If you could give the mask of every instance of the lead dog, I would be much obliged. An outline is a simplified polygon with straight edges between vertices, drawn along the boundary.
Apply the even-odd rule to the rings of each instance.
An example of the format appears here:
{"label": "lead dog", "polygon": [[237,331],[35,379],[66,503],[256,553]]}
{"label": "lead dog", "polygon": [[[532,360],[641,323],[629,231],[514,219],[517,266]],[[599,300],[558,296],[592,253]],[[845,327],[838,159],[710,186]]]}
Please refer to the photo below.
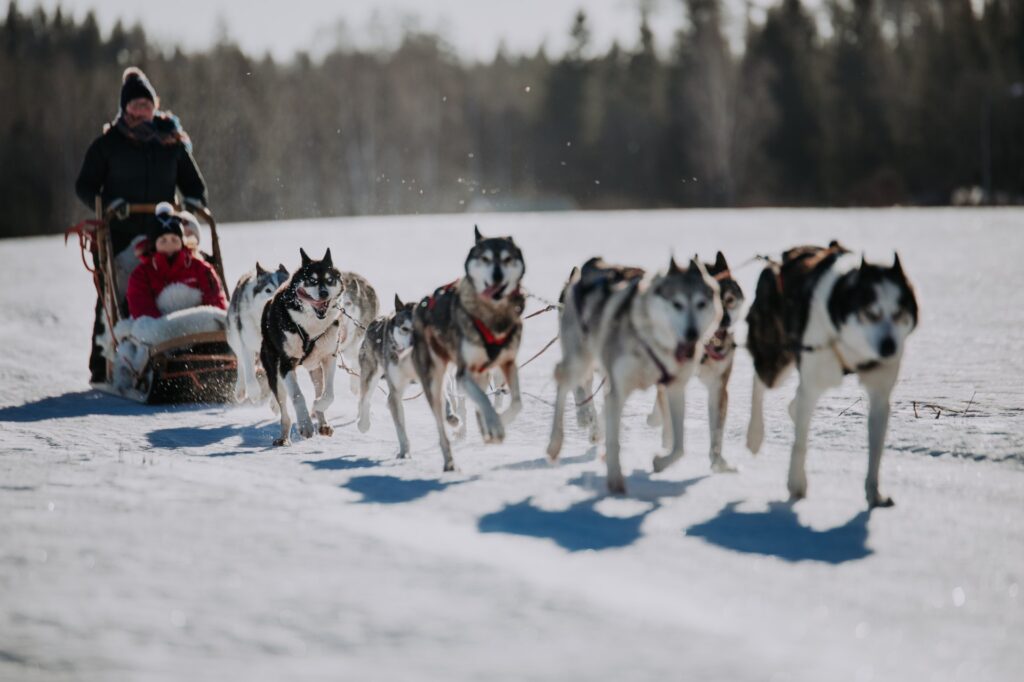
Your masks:
{"label": "lead dog", "polygon": [[416,373],[412,358],[414,303],[403,303],[396,294],[394,313],[377,319],[369,324],[359,351],[360,394],[358,428],[363,434],[370,428],[370,402],[373,391],[383,376],[388,386],[388,403],[399,441],[398,458],[408,457],[409,443],[405,427],[403,397],[406,386],[416,381]]}
{"label": "lead dog", "polygon": [[273,297],[279,287],[287,281],[289,273],[282,263],[276,271],[264,270],[258,262],[255,270],[244,274],[238,281],[231,297],[227,312],[227,342],[238,359],[238,367],[235,394],[237,402],[261,402],[270,393],[266,381],[260,382],[256,371],[262,344],[261,320],[264,307]]}
{"label": "lead dog", "polygon": [[897,255],[891,267],[869,264],[834,241],[826,248],[803,245],[784,252],[781,264],[771,262],[760,274],[754,301],[748,315],[748,344],[755,366],[751,416],[747,437],[748,448],[755,454],[763,442],[763,398],[766,388],[774,388],[795,364],[799,369],[799,388],[789,410],[796,428],[788,475],[788,489],[793,500],[807,496],[805,464],[811,415],[823,392],[840,384],[845,374],[856,373],[869,396],[868,436],[869,460],[865,489],[869,507],[892,506],[893,500],[879,492],[879,472],[890,411],[890,395],[897,378],[907,336],[916,328],[918,312],[915,294],[904,273]]}
{"label": "lead dog", "polygon": [[548,455],[556,460],[563,443],[563,416],[568,390],[576,390],[577,404],[595,425],[591,439],[599,437],[591,403],[580,401],[589,388],[596,365],[605,377],[605,412],[607,484],[611,493],[625,493],[625,484],[620,465],[620,426],[624,402],[632,392],[658,385],[665,391],[669,416],[665,429],[671,428],[672,442],[670,453],[654,457],[654,471],[661,471],[683,456],[683,429],[685,385],[696,371],[707,343],[723,317],[718,284],[695,258],[684,271],[672,259],[666,273],[647,278],[641,269],[608,266],[599,259],[591,259],[580,270],[574,269],[562,294],[563,306],[559,321],[562,358],[555,370],[557,395]]}
{"label": "lead dog", "polygon": [[[456,366],[455,379],[457,386],[475,405],[484,443],[501,443],[505,436],[505,430],[522,408],[516,357],[521,340],[524,299],[518,287],[526,268],[522,253],[511,238],[484,238],[475,227],[475,242],[466,259],[462,278],[437,290],[416,306],[413,327],[413,360],[416,371],[437,424],[445,471],[453,471],[455,467],[446,430],[445,374],[450,363]],[[506,378],[511,396],[510,406],[499,415],[486,395],[490,370],[499,368]]]}
{"label": "lead dog", "polygon": [[281,436],[273,441],[276,446],[289,445],[292,424],[287,407],[287,398],[291,396],[301,437],[310,438],[315,432],[305,400],[298,383],[296,372],[300,365],[309,371],[317,395],[313,406],[318,422],[318,432],[328,437],[334,433],[323,414],[333,401],[333,385],[338,356],[341,308],[339,302],[343,288],[341,273],[334,267],[329,248],[322,260],[314,261],[300,248],[301,266],[277,292],[264,309],[260,323],[263,337],[260,355],[272,395],[276,400],[281,414]]}
{"label": "lead dog", "polygon": [[[697,375],[708,391],[708,405],[710,437],[710,449],[709,453],[711,469],[716,472],[733,472],[737,470],[722,457],[723,432],[728,409],[728,384],[732,369],[737,345],[731,328],[744,301],[744,295],[738,282],[733,278],[728,263],[720,250],[714,263],[705,263],[708,274],[720,284],[719,296],[723,311],[722,318],[717,330],[705,346]],[[667,424],[666,411],[668,406],[664,391],[659,388],[658,398],[648,419],[648,425],[655,426]],[[669,447],[670,429],[663,429],[664,446]]]}

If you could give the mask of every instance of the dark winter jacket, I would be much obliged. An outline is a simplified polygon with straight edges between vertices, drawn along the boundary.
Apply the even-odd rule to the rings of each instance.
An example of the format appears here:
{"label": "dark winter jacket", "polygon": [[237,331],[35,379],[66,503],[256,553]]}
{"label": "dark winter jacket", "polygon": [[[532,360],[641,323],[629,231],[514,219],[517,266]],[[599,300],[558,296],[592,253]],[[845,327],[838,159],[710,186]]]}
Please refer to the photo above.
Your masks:
{"label": "dark winter jacket", "polygon": [[144,257],[130,276],[127,289],[127,299],[129,311],[132,318],[147,317],[160,318],[162,314],[157,305],[157,300],[161,292],[170,284],[179,283],[195,289],[201,294],[201,304],[227,309],[227,301],[222,285],[213,267],[205,261],[192,255],[187,249],[182,249],[171,262],[164,254],[156,253]]}
{"label": "dark winter jacket", "polygon": [[[205,182],[185,140],[167,144],[158,139],[142,142],[128,138],[118,125],[113,125],[89,146],[75,186],[77,195],[90,209],[94,209],[94,197],[99,194],[105,207],[118,198],[130,203],[157,203],[161,201],[174,201],[176,188],[180,189],[183,196],[206,205],[207,193]],[[136,234],[145,234],[152,224],[148,216],[138,215],[123,221],[116,221],[112,227],[116,252],[121,250]],[[172,132],[178,124],[176,118],[159,114],[154,119],[154,127]]]}

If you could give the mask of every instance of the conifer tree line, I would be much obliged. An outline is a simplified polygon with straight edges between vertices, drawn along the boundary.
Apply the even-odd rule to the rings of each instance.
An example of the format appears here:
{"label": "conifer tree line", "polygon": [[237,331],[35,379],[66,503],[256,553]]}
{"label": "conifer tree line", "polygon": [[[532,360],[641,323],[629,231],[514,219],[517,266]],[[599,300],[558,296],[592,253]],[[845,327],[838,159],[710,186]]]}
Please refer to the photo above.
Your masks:
{"label": "conifer tree line", "polygon": [[959,187],[980,187],[974,197],[986,202],[1019,202],[1024,194],[1024,1],[968,0],[828,0],[816,16],[798,0],[780,0],[756,20],[747,19],[742,51],[727,42],[721,0],[681,0],[688,16],[671,46],[656,45],[645,14],[638,13],[636,41],[598,53],[590,43],[590,24],[582,10],[568,28],[571,45],[563,55],[509,55],[501,51],[489,62],[467,63],[436,36],[409,31],[396,48],[371,50],[339,46],[320,60],[301,54],[285,63],[245,54],[227,39],[200,53],[157,48],[140,27],[116,26],[104,36],[91,13],[79,22],[58,11],[23,11],[11,1],[0,32],[0,236],[52,233],[89,214],[74,195],[73,184],[88,144],[116,114],[121,72],[130,63],[145,69],[166,107],[181,117],[210,188],[211,208],[222,221],[395,213],[457,212],[477,209],[930,205],[948,204]]}

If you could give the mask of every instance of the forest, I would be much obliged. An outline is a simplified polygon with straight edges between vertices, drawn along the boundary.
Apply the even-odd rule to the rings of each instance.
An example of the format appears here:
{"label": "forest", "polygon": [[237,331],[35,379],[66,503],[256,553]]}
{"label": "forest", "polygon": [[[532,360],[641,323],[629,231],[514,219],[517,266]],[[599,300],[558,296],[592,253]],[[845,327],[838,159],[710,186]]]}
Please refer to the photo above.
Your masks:
{"label": "forest", "polygon": [[300,53],[286,62],[244,53],[227,36],[202,52],[156,46],[140,26],[116,25],[104,35],[91,13],[80,19],[9,3],[0,35],[0,236],[54,233],[90,213],[72,191],[87,146],[117,114],[121,72],[130,64],[146,71],[165,107],[179,116],[194,143],[196,158],[209,186],[210,206],[220,220],[237,221],[403,213],[446,213],[467,211],[700,207],[1003,204],[1024,202],[1024,1],[1001,0],[827,0],[812,13],[800,0],[781,0],[744,24],[740,46],[727,40],[726,16],[720,0],[683,0],[687,18],[671,45],[655,45],[647,15],[638,9],[635,42],[598,51],[591,45],[589,20],[583,8],[566,28],[572,40],[564,54],[508,54],[498,46],[490,62],[462,60],[439,36],[409,31],[396,46],[369,50],[340,44],[322,58]]}

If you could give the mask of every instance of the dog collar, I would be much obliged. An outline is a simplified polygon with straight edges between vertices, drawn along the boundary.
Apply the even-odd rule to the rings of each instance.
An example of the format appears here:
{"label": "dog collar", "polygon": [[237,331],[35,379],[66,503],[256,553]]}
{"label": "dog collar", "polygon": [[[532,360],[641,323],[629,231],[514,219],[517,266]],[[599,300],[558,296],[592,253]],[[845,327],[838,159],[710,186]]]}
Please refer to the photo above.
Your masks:
{"label": "dog collar", "polygon": [[478,318],[470,316],[474,326],[481,335],[489,359],[493,360],[498,354],[502,350],[507,346],[512,334],[512,329],[500,335],[495,334],[489,327]]}
{"label": "dog collar", "polygon": [[663,362],[658,357],[650,346],[643,339],[638,337],[638,339],[645,350],[658,369],[661,375],[657,383],[661,385],[666,385],[672,382],[675,378],[668,370]]}

